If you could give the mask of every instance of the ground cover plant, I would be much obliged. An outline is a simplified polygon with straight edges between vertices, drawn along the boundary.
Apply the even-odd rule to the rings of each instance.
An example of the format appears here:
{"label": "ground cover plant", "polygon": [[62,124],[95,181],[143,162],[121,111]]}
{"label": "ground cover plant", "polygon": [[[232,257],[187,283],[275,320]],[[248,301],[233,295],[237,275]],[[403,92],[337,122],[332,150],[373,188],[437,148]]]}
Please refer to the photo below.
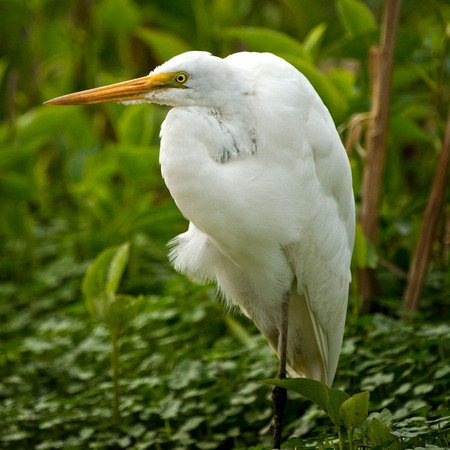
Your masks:
{"label": "ground cover plant", "polygon": [[[66,270],[67,259],[61,260],[21,293],[3,285],[3,295],[9,299],[9,307],[3,309],[2,346],[2,380],[1,439],[3,448],[245,448],[260,444],[259,448],[268,448],[271,438],[267,428],[272,414],[268,386],[258,382],[274,372],[275,358],[251,324],[226,315],[224,308],[216,301],[214,289],[192,287],[182,276],[169,276],[160,293],[142,298],[137,311],[119,337],[120,356],[119,373],[119,421],[113,426],[113,384],[111,372],[111,337],[106,325],[93,319],[79,298],[79,275],[85,271],[85,265],[69,262],[78,269],[69,274]],[[404,444],[403,448],[426,447],[445,448],[448,444],[448,375],[450,371],[446,356],[449,324],[424,321],[408,323],[377,313],[349,321],[336,387],[351,393],[370,391],[370,412],[381,422],[391,427]],[[338,448],[334,426],[319,408],[290,392],[285,433],[305,439],[291,439],[290,445],[329,448]],[[32,297],[33,308],[23,308]],[[354,441],[362,442],[358,429]]]}
{"label": "ground cover plant", "polygon": [[[345,142],[352,165],[357,208],[361,200],[361,180],[365,159],[365,133],[371,96],[368,50],[378,42],[383,1],[219,1],[205,2],[110,0],[76,2],[7,0],[1,1],[0,80],[0,371],[0,449],[100,448],[221,449],[269,449],[271,416],[270,386],[259,381],[275,377],[276,359],[265,341],[245,318],[229,314],[217,298],[214,286],[197,287],[172,271],[167,260],[165,243],[187,226],[163,185],[158,166],[158,132],[167,110],[149,104],[130,107],[111,105],[57,109],[40,106],[43,101],[63,93],[141,76],[175,54],[191,49],[205,49],[222,56],[241,49],[274,52],[287,59],[307,75],[329,108]],[[448,301],[450,297],[449,194],[440,220],[419,311],[405,313],[401,300],[442,142],[448,110],[448,52],[450,8],[443,2],[407,1],[402,7],[395,57],[390,128],[378,242],[371,246],[358,227],[353,269],[353,281],[344,344],[334,388],[353,396],[369,391],[368,418],[345,418],[337,427],[318,400],[290,389],[284,431],[285,446],[292,448],[339,448],[340,444],[357,448],[449,448],[449,324]],[[94,262],[104,250],[111,259],[119,247],[123,249],[120,266],[110,290],[130,307],[126,316],[119,309],[107,321],[93,303],[103,284],[81,285]],[[369,306],[358,301],[358,268],[373,267],[380,288]],[[393,439],[386,439],[388,426]]]}

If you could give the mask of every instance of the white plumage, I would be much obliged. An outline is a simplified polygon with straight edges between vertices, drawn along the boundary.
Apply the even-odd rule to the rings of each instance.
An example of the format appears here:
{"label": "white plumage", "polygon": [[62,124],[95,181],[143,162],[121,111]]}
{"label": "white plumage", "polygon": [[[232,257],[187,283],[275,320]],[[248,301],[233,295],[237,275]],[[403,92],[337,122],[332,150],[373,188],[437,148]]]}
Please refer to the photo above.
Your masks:
{"label": "white plumage", "polygon": [[[170,111],[161,129],[161,164],[163,177],[178,207],[190,222],[189,230],[172,241],[171,259],[176,269],[198,281],[215,280],[228,302],[239,307],[256,325],[276,352],[283,294],[290,290],[287,361],[291,373],[316,379],[331,385],[336,369],[344,330],[354,233],[354,205],[349,162],[328,110],[305,77],[285,61],[271,54],[239,53],[222,60],[204,53],[191,52],[175,58],[157,69],[154,73],[183,71],[189,74],[188,88],[181,93],[186,99],[165,102],[177,106]],[[168,92],[174,98],[179,92]]]}
{"label": "white plumage", "polygon": [[172,59],[143,78],[61,97],[46,103],[55,104],[73,104],[118,101],[125,103],[149,102],[173,106],[162,126],[160,159],[163,177],[179,209],[190,222],[188,231],[173,239],[170,257],[176,269],[199,282],[216,281],[228,304],[237,306],[252,319],[274,350],[278,352],[283,296],[290,291],[287,345],[287,367],[293,375],[310,377],[331,385],[335,374],[342,341],[346,313],[355,217],[349,162],[329,112],[307,79],[287,62],[271,54],[238,53],[222,59],[203,52],[188,52]]}

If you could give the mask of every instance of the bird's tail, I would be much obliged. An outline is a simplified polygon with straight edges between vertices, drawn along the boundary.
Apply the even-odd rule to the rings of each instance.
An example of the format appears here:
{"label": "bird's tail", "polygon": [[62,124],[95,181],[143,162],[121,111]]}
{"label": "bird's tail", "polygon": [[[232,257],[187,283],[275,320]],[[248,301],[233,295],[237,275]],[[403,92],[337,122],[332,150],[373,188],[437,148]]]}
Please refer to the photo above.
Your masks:
{"label": "bird's tail", "polygon": [[327,368],[328,350],[327,339],[313,311],[308,306],[306,295],[298,295],[295,284],[292,287],[289,307],[288,324],[287,357],[287,361],[288,369],[291,375],[315,379],[324,383],[330,386],[333,380],[329,376]]}
{"label": "bird's tail", "polygon": [[[327,369],[327,359],[328,353],[326,336],[324,334],[314,314],[308,307],[306,297],[297,293],[295,281],[292,288],[289,306],[288,323],[287,354],[287,369],[291,376],[296,377],[305,377],[315,379],[324,383],[330,386],[333,380]],[[266,329],[257,325],[261,332],[267,340],[274,351],[278,354],[278,330],[272,328]]]}

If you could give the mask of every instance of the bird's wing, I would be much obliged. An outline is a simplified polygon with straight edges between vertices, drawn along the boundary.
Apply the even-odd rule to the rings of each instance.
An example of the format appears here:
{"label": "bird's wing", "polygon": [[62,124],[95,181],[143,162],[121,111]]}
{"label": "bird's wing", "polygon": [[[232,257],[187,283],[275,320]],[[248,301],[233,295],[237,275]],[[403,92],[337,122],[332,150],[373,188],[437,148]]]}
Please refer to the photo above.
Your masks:
{"label": "bird's wing", "polygon": [[[268,125],[259,128],[258,158],[270,167],[270,172],[280,171],[282,183],[272,183],[279,190],[272,194],[279,200],[275,207],[283,240],[281,243],[296,276],[296,281],[292,287],[289,317],[288,352],[288,362],[294,373],[319,379],[331,386],[335,372],[342,342],[350,278],[350,263],[353,246],[355,218],[351,171],[346,153],[329,112],[307,79],[284,60],[269,54],[240,53],[226,59],[231,63],[238,66],[255,80],[255,97],[258,122]],[[273,348],[277,351],[277,335],[259,327]]]}
{"label": "bird's wing", "polygon": [[302,295],[298,293],[296,282],[293,283],[289,307],[288,330],[287,353],[287,361],[289,370],[292,375],[311,378],[319,380],[326,384],[328,383],[327,368],[328,343],[317,316],[310,308],[308,298],[306,294]]}
{"label": "bird's wing", "polygon": [[[299,287],[292,293],[290,308],[290,327],[295,329],[289,342],[292,355],[290,359],[292,368],[297,373],[304,366],[303,372],[309,377],[318,379],[331,387],[334,378],[342,343],[346,315],[349,277],[341,277],[330,273],[326,279],[321,280],[312,272],[321,271],[327,267],[320,263],[320,257],[313,262],[308,260],[308,268],[303,272],[300,268],[302,278],[307,281],[303,288]],[[303,327],[297,326],[293,323],[301,323]]]}
{"label": "bird's wing", "polygon": [[310,215],[300,242],[294,244],[291,259],[294,263],[295,271],[298,282],[297,291],[299,297],[303,296],[307,305],[317,345],[323,360],[327,384],[331,385],[335,374],[343,337],[350,278],[350,264],[353,247],[355,217],[350,165],[344,148],[330,116],[321,101],[311,101],[306,123],[303,129],[314,163],[314,182],[310,187]]}

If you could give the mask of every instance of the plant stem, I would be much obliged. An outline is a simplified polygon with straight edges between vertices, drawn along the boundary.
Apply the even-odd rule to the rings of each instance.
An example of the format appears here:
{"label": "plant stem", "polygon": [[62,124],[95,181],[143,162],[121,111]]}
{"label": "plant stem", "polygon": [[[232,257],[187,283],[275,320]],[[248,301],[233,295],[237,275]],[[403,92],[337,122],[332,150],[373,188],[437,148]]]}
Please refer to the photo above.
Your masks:
{"label": "plant stem", "polygon": [[351,283],[351,288],[353,300],[353,309],[352,307],[353,314],[355,319],[358,319],[360,315],[361,303],[360,305],[359,294],[359,278],[356,276],[354,276]]}
{"label": "plant stem", "polygon": [[353,450],[353,428],[349,428],[348,427],[347,432],[349,443],[349,449],[352,450]]}
{"label": "plant stem", "polygon": [[450,155],[450,112],[449,112],[444,140],[440,156],[437,164],[435,173],[425,212],[418,243],[417,244],[408,277],[408,281],[403,300],[406,308],[412,310],[416,310],[419,305],[429,263],[433,242],[435,238],[439,220],[444,206],[446,189],[449,179]]}
{"label": "plant stem", "polygon": [[344,438],[341,430],[339,426],[338,430],[339,440],[339,446],[340,450],[344,450],[345,448],[345,443]]}
{"label": "plant stem", "polygon": [[164,419],[165,429],[167,437],[171,438],[172,432],[169,419]]}
{"label": "plant stem", "polygon": [[[387,140],[389,129],[390,106],[391,102],[391,90],[395,45],[401,0],[384,0],[384,15],[381,30],[381,42],[379,47],[371,49],[370,53],[372,86],[372,95],[371,118],[368,133],[367,155],[363,173],[362,200],[359,216],[359,220],[366,236],[376,247],[379,223],[382,187],[386,156]],[[375,292],[376,284],[375,271],[367,267],[358,269],[360,297],[362,302],[369,301]]]}
{"label": "plant stem", "polygon": [[119,405],[119,385],[118,362],[119,353],[118,346],[118,333],[112,330],[112,345],[111,364],[113,383],[113,424],[115,429],[118,430],[120,424]]}

